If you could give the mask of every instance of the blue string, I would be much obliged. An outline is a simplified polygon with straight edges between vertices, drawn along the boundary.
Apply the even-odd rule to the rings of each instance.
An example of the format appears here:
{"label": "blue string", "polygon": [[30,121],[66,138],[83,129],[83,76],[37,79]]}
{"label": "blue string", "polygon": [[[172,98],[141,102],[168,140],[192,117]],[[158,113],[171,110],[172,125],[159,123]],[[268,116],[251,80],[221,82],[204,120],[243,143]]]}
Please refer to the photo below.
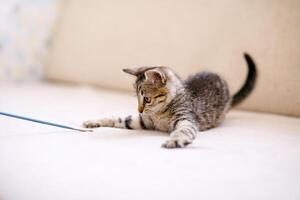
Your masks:
{"label": "blue string", "polygon": [[15,118],[29,121],[38,123],[47,125],[52,126],[59,127],[61,128],[73,130],[85,132],[88,131],[93,131],[90,129],[81,129],[68,126],[54,123],[40,120],[26,117],[18,115],[2,112],[0,112],[0,115],[2,115]]}

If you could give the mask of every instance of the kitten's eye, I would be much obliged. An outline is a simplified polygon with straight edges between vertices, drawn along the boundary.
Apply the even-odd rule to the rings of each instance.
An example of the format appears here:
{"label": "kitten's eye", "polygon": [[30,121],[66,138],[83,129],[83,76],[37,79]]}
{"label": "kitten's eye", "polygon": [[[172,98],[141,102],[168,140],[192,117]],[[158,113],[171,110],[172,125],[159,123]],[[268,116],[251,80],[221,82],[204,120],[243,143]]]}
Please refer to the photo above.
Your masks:
{"label": "kitten's eye", "polygon": [[144,101],[147,103],[150,103],[151,102],[151,98],[149,97],[144,97]]}

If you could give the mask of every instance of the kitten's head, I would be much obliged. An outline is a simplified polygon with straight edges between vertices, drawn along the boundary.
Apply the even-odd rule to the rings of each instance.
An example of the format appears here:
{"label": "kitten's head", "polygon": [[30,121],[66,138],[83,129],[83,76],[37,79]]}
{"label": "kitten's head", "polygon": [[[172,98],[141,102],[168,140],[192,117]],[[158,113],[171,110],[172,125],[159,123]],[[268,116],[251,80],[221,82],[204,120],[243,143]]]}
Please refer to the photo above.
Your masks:
{"label": "kitten's head", "polygon": [[140,113],[144,113],[148,114],[157,112],[170,102],[172,98],[172,93],[174,93],[174,84],[172,84],[174,78],[172,77],[173,72],[168,68],[164,67],[142,67],[135,69],[123,69],[124,72],[135,76],[136,80],[134,86],[136,90],[138,101],[138,110]]}

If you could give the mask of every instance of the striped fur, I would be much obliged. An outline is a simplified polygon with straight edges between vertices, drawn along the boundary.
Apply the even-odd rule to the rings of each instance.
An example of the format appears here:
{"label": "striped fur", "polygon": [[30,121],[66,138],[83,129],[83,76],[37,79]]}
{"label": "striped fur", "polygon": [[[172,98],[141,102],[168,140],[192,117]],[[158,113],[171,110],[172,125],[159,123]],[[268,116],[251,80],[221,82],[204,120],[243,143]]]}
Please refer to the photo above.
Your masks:
{"label": "striped fur", "polygon": [[[143,67],[136,69],[124,69],[123,71],[137,77],[134,85],[137,95],[139,114],[134,116],[130,115],[124,118],[115,117],[93,121],[88,121],[84,123],[85,128],[106,127],[111,127],[133,129],[147,129],[163,131],[170,133],[170,137],[162,146],[166,148],[181,148],[191,143],[196,137],[198,131],[203,131],[218,126],[223,120],[227,112],[232,105],[232,98],[229,94],[229,90],[225,81],[219,75],[209,72],[205,72],[194,74],[184,81],[168,67]],[[254,63],[248,54],[246,57],[248,65],[251,62],[250,70],[254,68],[255,73],[248,76],[247,82],[241,90],[244,91],[242,97],[238,100],[235,94],[234,104],[248,96],[254,87],[256,72]],[[252,88],[244,88],[250,86]]]}
{"label": "striped fur", "polygon": [[128,116],[121,118],[123,117],[114,117],[106,118],[98,120],[91,120],[84,122],[83,126],[87,128],[109,127],[121,128],[130,129],[147,129],[141,120],[141,119],[139,115],[133,117],[132,115],[128,115]]}

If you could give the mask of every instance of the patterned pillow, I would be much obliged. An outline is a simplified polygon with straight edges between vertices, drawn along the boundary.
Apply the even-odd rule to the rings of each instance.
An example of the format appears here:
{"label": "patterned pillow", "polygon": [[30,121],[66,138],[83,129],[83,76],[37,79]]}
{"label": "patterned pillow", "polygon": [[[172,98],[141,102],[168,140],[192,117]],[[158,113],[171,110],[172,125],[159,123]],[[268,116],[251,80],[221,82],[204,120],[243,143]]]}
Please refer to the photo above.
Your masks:
{"label": "patterned pillow", "polygon": [[29,80],[38,80],[42,78],[43,74],[43,69],[42,69],[47,53],[47,48],[51,40],[50,35],[52,29],[57,15],[58,7],[58,0],[12,0],[8,1],[0,1],[0,82],[21,82]]}

